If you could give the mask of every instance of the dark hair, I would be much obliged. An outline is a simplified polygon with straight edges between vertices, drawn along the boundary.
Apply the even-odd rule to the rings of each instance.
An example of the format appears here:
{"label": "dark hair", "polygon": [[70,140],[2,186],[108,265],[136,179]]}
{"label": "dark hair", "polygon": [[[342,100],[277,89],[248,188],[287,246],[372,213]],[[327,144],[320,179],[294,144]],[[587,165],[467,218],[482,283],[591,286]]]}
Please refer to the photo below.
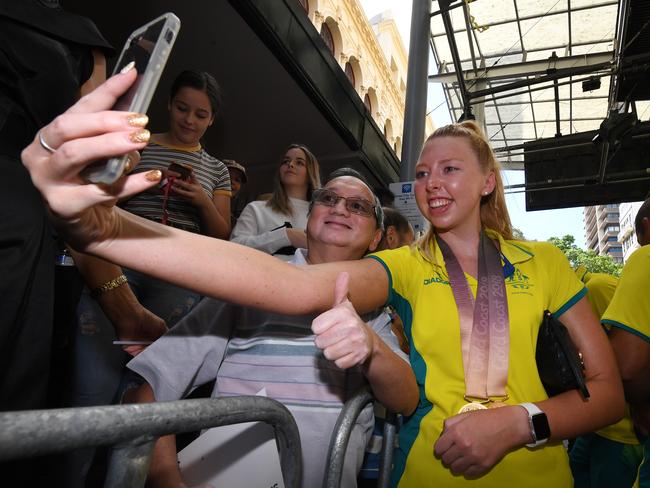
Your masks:
{"label": "dark hair", "polygon": [[[331,172],[327,177],[324,186],[331,181],[337,178],[347,176],[355,178],[359,180],[368,188],[374,199],[374,209],[376,221],[376,225],[378,229],[384,230],[384,214],[381,203],[371,188],[366,178],[358,171],[352,168],[346,167],[342,167]],[[312,199],[310,203],[309,211],[311,212],[314,203]]]}
{"label": "dark hair", "polygon": [[190,70],[185,70],[179,74],[173,82],[171,87],[170,98],[172,100],[179,90],[184,87],[188,87],[202,91],[207,95],[211,106],[213,116],[220,110],[222,105],[221,90],[217,82],[212,75],[206,72],[202,72]]}
{"label": "dark hair", "polygon": [[411,229],[409,222],[403,214],[393,208],[389,207],[383,207],[384,217],[384,223],[386,229],[392,225],[399,234],[404,234],[410,231]]}
{"label": "dark hair", "polygon": [[635,229],[638,235],[645,237],[644,232],[644,228],[642,224],[643,219],[646,218],[650,219],[650,197],[643,202],[636,215],[635,220]]}

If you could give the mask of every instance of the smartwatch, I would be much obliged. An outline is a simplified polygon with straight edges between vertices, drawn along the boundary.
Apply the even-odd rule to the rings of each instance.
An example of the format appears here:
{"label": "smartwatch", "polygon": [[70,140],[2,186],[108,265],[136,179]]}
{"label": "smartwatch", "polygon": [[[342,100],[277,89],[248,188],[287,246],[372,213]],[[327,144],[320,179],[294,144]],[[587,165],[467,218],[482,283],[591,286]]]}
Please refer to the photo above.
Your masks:
{"label": "smartwatch", "polygon": [[525,445],[528,447],[536,447],[545,443],[550,436],[550,429],[546,414],[533,403],[520,403],[519,406],[523,407],[528,413],[529,422],[531,433],[533,438],[533,442]]}

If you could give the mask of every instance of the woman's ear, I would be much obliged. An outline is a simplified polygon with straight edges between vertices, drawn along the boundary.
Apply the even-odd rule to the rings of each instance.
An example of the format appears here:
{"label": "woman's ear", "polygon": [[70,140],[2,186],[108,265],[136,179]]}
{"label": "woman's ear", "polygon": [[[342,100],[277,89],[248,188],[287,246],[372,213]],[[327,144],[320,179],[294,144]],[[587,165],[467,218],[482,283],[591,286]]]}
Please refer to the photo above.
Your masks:
{"label": "woman's ear", "polygon": [[487,177],[486,181],[482,190],[482,196],[486,196],[490,194],[494,191],[496,184],[496,177],[494,171],[490,171]]}

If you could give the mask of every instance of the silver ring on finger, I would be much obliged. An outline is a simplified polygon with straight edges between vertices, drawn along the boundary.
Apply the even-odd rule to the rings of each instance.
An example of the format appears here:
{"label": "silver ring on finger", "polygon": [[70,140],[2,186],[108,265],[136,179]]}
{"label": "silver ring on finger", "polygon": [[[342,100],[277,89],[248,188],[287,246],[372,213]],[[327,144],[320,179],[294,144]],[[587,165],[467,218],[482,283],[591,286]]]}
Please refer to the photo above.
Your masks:
{"label": "silver ring on finger", "polygon": [[55,153],[56,149],[51,147],[44,139],[42,133],[42,129],[38,134],[39,144],[40,142],[41,147],[50,153]]}

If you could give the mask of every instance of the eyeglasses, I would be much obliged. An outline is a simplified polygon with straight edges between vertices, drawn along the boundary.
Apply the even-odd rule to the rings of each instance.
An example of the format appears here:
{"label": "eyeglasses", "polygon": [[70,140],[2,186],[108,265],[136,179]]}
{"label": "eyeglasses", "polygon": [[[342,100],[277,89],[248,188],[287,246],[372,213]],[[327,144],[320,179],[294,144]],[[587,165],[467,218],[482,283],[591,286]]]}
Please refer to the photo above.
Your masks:
{"label": "eyeglasses", "polygon": [[330,207],[334,207],[338,204],[339,200],[344,200],[346,209],[351,213],[360,215],[370,217],[375,215],[375,205],[365,199],[356,197],[343,197],[330,190],[324,189],[320,189],[313,192],[313,199],[314,203],[324,205]]}

